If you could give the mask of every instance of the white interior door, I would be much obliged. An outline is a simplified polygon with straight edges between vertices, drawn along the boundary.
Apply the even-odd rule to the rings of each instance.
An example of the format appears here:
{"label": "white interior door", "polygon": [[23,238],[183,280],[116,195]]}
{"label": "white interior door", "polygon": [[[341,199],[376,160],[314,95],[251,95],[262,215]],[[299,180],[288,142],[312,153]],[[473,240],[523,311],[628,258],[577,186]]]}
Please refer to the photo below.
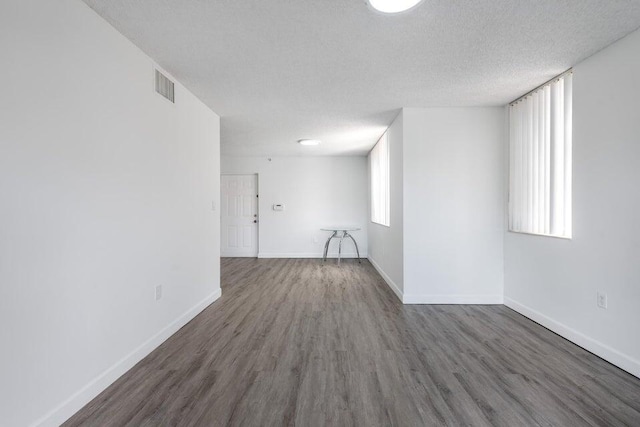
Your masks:
{"label": "white interior door", "polygon": [[257,174],[250,175],[221,175],[221,257],[257,257],[258,251],[258,189]]}

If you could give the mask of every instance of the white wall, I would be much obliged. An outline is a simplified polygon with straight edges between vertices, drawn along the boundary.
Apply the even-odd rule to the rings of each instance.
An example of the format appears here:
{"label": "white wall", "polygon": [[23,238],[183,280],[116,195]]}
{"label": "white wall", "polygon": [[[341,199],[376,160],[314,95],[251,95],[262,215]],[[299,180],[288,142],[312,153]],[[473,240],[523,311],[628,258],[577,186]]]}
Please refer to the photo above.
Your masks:
{"label": "white wall", "polygon": [[[640,341],[637,328],[640,323],[640,192],[637,187],[640,182],[640,115],[638,105],[640,94],[640,32],[637,31],[574,67],[573,104],[573,240],[566,240],[509,233],[505,233],[505,303],[571,340],[640,377]],[[608,309],[598,309],[596,302],[597,290],[608,294]]]}
{"label": "white wall", "polygon": [[[398,297],[402,300],[403,284],[403,159],[403,112],[401,111],[388,130],[390,174],[390,227],[370,222],[370,197],[368,197],[367,216],[369,240],[369,259]],[[370,185],[366,186],[367,195],[370,196]]]}
{"label": "white wall", "polygon": [[[219,118],[179,84],[174,106],[153,91],[153,62],[79,0],[13,0],[0,3],[0,80],[3,84],[0,118],[0,344],[0,425],[19,426],[41,421],[47,425],[58,425],[219,295],[219,217],[211,208],[212,199],[219,206]],[[160,284],[165,288],[162,300],[154,301],[154,286]]]}
{"label": "white wall", "polygon": [[[367,173],[365,157],[273,157],[270,161],[263,157],[231,157],[223,156],[221,162],[222,174],[258,174],[259,198],[259,257],[268,258],[321,257],[328,234],[319,229],[328,226],[353,225],[363,229],[352,233],[358,244],[361,257],[367,257]],[[356,257],[355,247],[350,240],[343,243],[343,257]],[[337,256],[338,241],[334,239],[330,247],[330,256]],[[285,211],[273,211],[272,204],[285,204]]]}
{"label": "white wall", "polygon": [[503,285],[503,226],[504,185],[503,175],[504,113],[502,108],[405,108],[404,113],[404,272],[404,303],[502,303]]}

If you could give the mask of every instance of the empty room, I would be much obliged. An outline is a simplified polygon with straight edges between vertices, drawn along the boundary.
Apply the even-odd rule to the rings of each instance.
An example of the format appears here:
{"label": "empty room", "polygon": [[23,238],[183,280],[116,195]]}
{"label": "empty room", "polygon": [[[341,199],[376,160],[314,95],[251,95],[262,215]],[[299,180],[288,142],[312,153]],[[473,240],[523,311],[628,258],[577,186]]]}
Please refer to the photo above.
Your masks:
{"label": "empty room", "polygon": [[2,98],[0,125],[0,426],[640,426],[640,107],[640,0],[178,0],[1,0],[0,35]]}

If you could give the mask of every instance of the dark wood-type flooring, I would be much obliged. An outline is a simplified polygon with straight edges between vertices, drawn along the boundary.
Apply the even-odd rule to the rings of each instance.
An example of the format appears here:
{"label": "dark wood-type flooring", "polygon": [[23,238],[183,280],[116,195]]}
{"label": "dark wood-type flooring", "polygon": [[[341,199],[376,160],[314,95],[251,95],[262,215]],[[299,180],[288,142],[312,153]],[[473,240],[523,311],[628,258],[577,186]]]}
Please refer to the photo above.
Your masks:
{"label": "dark wood-type flooring", "polygon": [[616,425],[640,426],[640,380],[503,306],[403,306],[368,262],[323,263],[314,259],[235,259],[222,259],[222,297],[72,417],[65,426],[214,426],[235,425],[258,426],[337,426],[542,425],[549,426]]}

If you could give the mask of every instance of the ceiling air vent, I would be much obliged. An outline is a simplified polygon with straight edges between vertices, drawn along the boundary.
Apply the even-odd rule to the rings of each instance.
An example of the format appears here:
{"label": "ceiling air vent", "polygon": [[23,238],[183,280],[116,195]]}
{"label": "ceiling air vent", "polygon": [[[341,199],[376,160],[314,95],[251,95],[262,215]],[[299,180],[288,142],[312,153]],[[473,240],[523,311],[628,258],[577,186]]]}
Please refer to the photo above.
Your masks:
{"label": "ceiling air vent", "polygon": [[158,93],[173,103],[175,103],[174,90],[174,83],[168,78],[159,71],[155,69],[155,89],[157,93]]}

